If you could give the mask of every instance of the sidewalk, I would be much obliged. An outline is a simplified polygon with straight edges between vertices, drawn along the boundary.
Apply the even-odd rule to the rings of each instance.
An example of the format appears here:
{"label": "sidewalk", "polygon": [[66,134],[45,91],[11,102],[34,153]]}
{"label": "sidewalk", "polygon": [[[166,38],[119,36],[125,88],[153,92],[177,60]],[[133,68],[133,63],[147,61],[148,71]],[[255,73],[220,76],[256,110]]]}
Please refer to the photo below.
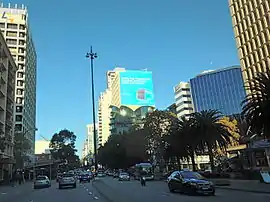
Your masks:
{"label": "sidewalk", "polygon": [[[226,183],[223,186],[222,184],[218,185],[220,183],[216,183],[216,187],[220,189],[235,190],[247,192],[259,193],[263,193],[270,194],[270,184],[261,183],[260,181],[254,180],[237,180],[227,179],[222,179],[229,184],[225,185]],[[223,180],[221,179],[210,179],[214,182],[221,181]]]}
{"label": "sidewalk", "polygon": [[19,197],[21,196],[19,195],[24,195],[29,193],[33,191],[33,183],[31,182],[24,182],[26,183],[20,185],[16,184],[13,188],[11,185],[8,185],[0,186],[0,201],[3,202],[9,201],[13,201]]}

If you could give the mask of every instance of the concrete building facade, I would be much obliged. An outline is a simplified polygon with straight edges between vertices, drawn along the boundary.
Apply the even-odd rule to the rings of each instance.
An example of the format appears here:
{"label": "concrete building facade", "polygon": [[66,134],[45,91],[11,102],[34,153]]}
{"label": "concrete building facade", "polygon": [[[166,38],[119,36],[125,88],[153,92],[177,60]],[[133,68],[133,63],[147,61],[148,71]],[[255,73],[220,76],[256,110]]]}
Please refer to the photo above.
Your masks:
{"label": "concrete building facade", "polygon": [[174,87],[174,93],[176,108],[176,113],[178,118],[182,117],[183,116],[187,117],[192,113],[194,112],[194,108],[192,98],[190,86],[191,85],[187,82],[180,82],[179,84]]}
{"label": "concrete building facade", "polygon": [[13,156],[14,134],[14,107],[15,103],[14,102],[15,84],[17,67],[8,47],[4,38],[0,32],[0,140],[2,144],[3,148],[0,148],[0,182],[11,173],[12,169],[12,165],[14,162]]}
{"label": "concrete building facade", "polygon": [[264,72],[270,69],[270,65],[269,61],[270,57],[270,0],[229,0],[229,5],[230,11],[232,18],[232,23],[236,41],[236,45],[238,50],[238,54],[240,59],[244,82],[245,81],[252,79],[256,76],[257,72]]}
{"label": "concrete building facade", "polygon": [[32,147],[29,152],[29,155],[33,155],[35,148],[36,108],[36,79],[37,57],[36,52],[30,31],[28,19],[28,13],[27,8],[23,6],[19,8],[17,5],[11,8],[10,4],[5,8],[3,4],[1,4],[0,11],[0,27],[1,31],[5,38],[7,44],[18,68],[16,75],[15,102],[15,129],[16,133],[24,133],[26,138],[32,143]]}

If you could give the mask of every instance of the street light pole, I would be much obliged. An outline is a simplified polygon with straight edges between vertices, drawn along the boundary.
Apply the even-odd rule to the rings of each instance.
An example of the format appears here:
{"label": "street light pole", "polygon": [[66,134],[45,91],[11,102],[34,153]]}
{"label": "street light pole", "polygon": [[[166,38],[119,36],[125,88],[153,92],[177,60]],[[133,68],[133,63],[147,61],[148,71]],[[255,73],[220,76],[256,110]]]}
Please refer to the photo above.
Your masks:
{"label": "street light pole", "polygon": [[93,124],[94,132],[93,130],[94,136],[94,150],[95,166],[95,170],[99,169],[98,168],[97,155],[97,138],[96,127],[95,110],[95,100],[94,83],[94,77],[93,62],[96,57],[97,59],[97,53],[93,53],[92,49],[92,45],[91,47],[90,50],[91,51],[86,53],[86,57],[90,59],[90,63],[91,77],[92,97],[92,106],[93,120]]}

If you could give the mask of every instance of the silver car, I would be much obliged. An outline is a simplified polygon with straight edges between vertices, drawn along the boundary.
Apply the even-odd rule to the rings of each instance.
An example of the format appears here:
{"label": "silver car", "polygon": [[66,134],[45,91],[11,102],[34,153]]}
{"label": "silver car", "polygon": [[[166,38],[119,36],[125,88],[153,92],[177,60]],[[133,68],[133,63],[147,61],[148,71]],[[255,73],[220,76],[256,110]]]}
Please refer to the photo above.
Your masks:
{"label": "silver car", "polygon": [[37,176],[37,177],[34,182],[34,189],[42,188],[46,188],[51,187],[51,183],[48,177],[46,176]]}
{"label": "silver car", "polygon": [[65,173],[67,174],[63,174],[62,178],[59,181],[59,189],[61,189],[66,186],[73,186],[71,187],[76,188],[76,179],[74,175],[70,173]]}
{"label": "silver car", "polygon": [[119,174],[119,181],[130,181],[130,177],[128,173],[123,172]]}

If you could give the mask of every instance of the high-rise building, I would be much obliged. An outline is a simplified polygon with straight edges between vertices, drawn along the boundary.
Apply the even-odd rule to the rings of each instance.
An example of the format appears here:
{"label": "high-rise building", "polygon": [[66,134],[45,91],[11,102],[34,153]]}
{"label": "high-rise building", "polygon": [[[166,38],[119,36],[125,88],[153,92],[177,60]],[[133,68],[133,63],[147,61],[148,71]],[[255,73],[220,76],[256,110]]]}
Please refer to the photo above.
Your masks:
{"label": "high-rise building", "polygon": [[0,32],[0,145],[1,143],[0,152],[0,181],[2,181],[4,176],[4,170],[7,170],[10,175],[12,171],[13,159],[14,131],[14,101],[15,85],[16,73],[17,67],[11,54],[6,43],[4,38]]}
{"label": "high-rise building", "polygon": [[102,92],[99,97],[98,117],[98,132],[99,146],[104,145],[105,143],[108,139],[110,135],[110,125],[111,107],[110,109],[111,101],[111,91],[108,89],[106,89],[105,92]]}
{"label": "high-rise building", "polygon": [[122,70],[120,71],[116,71],[111,87],[112,94],[112,98],[111,105],[117,107],[124,106],[128,107],[133,110],[135,110],[143,106],[155,106],[154,94],[153,91],[152,72],[144,70]]}
{"label": "high-rise building", "polygon": [[12,9],[10,5],[6,8],[1,3],[0,12],[0,27],[1,31],[4,36],[10,51],[17,65],[18,69],[16,73],[15,103],[15,133],[24,133],[25,137],[31,142],[32,147],[29,153],[30,155],[34,155],[35,139],[36,117],[36,77],[37,57],[36,52],[30,31],[28,19],[28,13],[27,8],[23,6],[19,8],[16,4]]}
{"label": "high-rise building", "polygon": [[191,93],[190,84],[187,82],[180,82],[179,84],[174,87],[174,93],[176,108],[176,113],[178,118],[184,116],[188,117],[190,114],[194,112],[194,108]]}
{"label": "high-rise building", "polygon": [[[92,154],[93,156],[94,152],[94,125],[92,124],[88,124],[87,127],[87,136],[84,143],[87,145],[83,148],[86,148],[85,151],[86,156],[88,154]],[[97,143],[98,145],[98,137],[96,141]],[[97,126],[96,127],[97,129]]]}
{"label": "high-rise building", "polygon": [[229,0],[229,5],[232,18],[232,22],[235,36],[238,53],[240,59],[244,82],[255,77],[257,72],[264,72],[270,68],[270,62],[269,64],[270,54],[270,0]]}
{"label": "high-rise building", "polygon": [[211,109],[220,111],[226,115],[230,115],[237,114],[241,112],[241,103],[245,96],[246,95],[242,76],[241,69],[239,66],[234,66],[212,71],[214,70],[204,72],[200,74],[194,78],[190,80],[191,89],[194,106],[196,112],[199,112],[203,110],[207,110]]}

